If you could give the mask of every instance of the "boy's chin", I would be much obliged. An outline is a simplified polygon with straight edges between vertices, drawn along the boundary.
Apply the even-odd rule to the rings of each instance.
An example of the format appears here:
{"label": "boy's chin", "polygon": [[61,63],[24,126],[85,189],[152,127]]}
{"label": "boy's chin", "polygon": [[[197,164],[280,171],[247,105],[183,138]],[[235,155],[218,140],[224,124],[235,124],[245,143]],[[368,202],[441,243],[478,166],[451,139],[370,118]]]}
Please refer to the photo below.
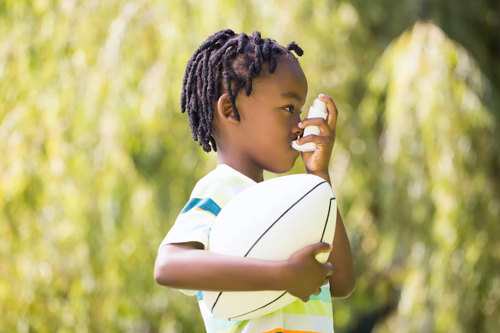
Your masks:
{"label": "boy's chin", "polygon": [[282,174],[287,172],[291,170],[293,167],[298,157],[298,155],[292,160],[291,160],[289,164],[282,163],[284,164],[274,166],[271,168],[267,169],[267,171],[278,174]]}

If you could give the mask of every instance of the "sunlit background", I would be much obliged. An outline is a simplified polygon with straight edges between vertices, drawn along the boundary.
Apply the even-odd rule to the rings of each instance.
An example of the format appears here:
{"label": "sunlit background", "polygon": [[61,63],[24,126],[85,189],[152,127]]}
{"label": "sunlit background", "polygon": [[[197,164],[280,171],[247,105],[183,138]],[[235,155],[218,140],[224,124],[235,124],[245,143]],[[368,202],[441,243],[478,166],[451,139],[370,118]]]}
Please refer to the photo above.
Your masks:
{"label": "sunlit background", "polygon": [[[500,10],[498,2],[485,0],[280,1],[84,0],[1,0],[0,5],[0,332],[204,332],[196,300],[155,284],[152,271],[157,248],[199,178],[215,166],[215,154],[205,154],[191,138],[186,114],[180,114],[180,90],[186,62],[201,42],[213,32],[228,27],[238,32],[257,30],[285,45],[294,40],[306,51],[300,61],[309,81],[308,105],[319,92],[332,94],[340,110],[337,139],[330,171],[353,250],[358,284],[351,298],[333,301],[335,332],[497,332],[500,327],[500,157],[499,107],[500,75]],[[299,161],[291,172],[305,172]]]}

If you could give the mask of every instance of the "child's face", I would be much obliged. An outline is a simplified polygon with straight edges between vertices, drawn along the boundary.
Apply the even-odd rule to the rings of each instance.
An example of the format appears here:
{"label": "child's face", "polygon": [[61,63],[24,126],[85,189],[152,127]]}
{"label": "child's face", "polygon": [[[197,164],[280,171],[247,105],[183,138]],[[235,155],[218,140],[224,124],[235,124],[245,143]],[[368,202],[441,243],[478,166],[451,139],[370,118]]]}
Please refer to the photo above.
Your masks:
{"label": "child's face", "polygon": [[296,59],[280,56],[278,60],[278,65],[274,73],[270,74],[268,70],[268,63],[264,64],[260,75],[253,80],[252,91],[249,97],[243,91],[236,100],[236,105],[241,117],[241,121],[238,133],[241,152],[246,155],[250,167],[256,167],[276,173],[282,173],[291,169],[299,153],[291,147],[291,143],[303,132],[297,127],[300,120],[300,112],[305,102],[308,87],[306,77]]}

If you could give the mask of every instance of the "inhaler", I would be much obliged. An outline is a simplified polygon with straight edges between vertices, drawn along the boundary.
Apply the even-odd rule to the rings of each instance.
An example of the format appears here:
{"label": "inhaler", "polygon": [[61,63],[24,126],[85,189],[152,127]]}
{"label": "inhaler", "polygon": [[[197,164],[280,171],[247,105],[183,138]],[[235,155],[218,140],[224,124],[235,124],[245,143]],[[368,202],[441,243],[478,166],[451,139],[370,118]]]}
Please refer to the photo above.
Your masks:
{"label": "inhaler", "polygon": [[[326,119],[328,112],[327,113],[326,103],[316,98],[313,103],[309,110],[308,117],[306,118],[321,118]],[[292,148],[301,152],[310,152],[316,150],[316,144],[313,142],[308,142],[304,144],[298,145],[295,139],[292,143]],[[307,126],[304,130],[303,137],[313,134],[314,135],[320,135],[320,130],[318,126]]]}

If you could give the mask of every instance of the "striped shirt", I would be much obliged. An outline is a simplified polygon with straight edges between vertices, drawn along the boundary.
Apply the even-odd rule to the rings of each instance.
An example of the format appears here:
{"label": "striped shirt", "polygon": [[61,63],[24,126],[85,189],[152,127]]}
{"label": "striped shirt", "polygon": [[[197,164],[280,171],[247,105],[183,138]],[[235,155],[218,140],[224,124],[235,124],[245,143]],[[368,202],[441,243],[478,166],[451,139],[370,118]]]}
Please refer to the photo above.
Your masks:
{"label": "striped shirt", "polygon": [[[207,333],[252,333],[263,332],[270,333],[315,332],[328,333],[333,332],[333,320],[331,298],[328,283],[322,287],[319,295],[312,295],[307,303],[298,299],[280,310],[264,316],[242,321],[229,321],[213,316],[203,301],[203,291],[180,290],[185,294],[197,296]],[[219,212],[230,199],[240,192],[257,183],[239,172],[222,163],[214,170],[209,173],[198,182],[193,190],[189,200],[160,246],[167,244],[189,242],[201,242],[207,249],[211,225]]]}

